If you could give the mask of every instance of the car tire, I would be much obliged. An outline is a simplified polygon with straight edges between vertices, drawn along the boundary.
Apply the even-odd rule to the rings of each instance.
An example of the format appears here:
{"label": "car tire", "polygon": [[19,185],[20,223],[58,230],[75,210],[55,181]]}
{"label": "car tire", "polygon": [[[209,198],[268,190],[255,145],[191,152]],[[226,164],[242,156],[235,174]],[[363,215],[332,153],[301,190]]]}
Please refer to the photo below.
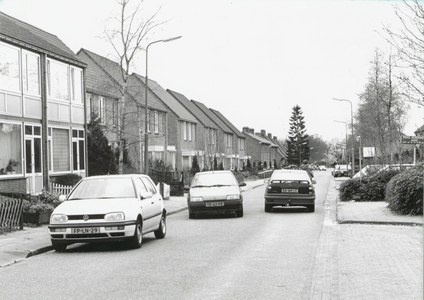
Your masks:
{"label": "car tire", "polygon": [[272,208],[272,205],[266,204],[265,205],[265,212],[271,212]]}
{"label": "car tire", "polygon": [[142,224],[140,219],[137,219],[136,226],[134,232],[134,234],[130,241],[130,247],[136,249],[141,247],[143,242],[142,228]]}
{"label": "car tire", "polygon": [[241,208],[241,209],[237,211],[236,212],[236,217],[241,218],[239,217],[243,217],[244,214],[243,207],[242,205]]}
{"label": "car tire", "polygon": [[314,204],[312,205],[308,205],[307,208],[308,212],[314,212],[315,210],[315,205]]}
{"label": "car tire", "polygon": [[52,246],[55,251],[60,252],[64,252],[66,250],[67,246],[67,244],[60,243],[54,242],[52,240]]}
{"label": "car tire", "polygon": [[164,212],[162,212],[162,214],[159,227],[155,232],[154,230],[154,234],[157,239],[163,239],[166,235],[166,213]]}
{"label": "car tire", "polygon": [[195,219],[195,214],[190,212],[189,213],[189,219]]}

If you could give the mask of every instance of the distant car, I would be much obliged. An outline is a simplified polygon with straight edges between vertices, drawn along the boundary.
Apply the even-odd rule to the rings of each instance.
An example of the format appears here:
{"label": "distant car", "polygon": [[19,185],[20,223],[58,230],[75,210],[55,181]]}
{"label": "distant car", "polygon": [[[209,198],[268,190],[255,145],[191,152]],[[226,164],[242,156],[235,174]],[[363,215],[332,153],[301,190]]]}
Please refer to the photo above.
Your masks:
{"label": "distant car", "polygon": [[130,246],[134,248],[141,248],[143,241],[143,235],[154,231],[155,238],[162,239],[166,234],[166,212],[161,194],[157,190],[152,180],[146,175],[110,175],[87,177],[80,181],[65,200],[52,212],[49,228],[52,245],[56,251],[64,251],[69,244],[76,243],[107,242],[128,241]]}
{"label": "distant car", "polygon": [[315,212],[315,192],[312,180],[306,171],[302,170],[275,170],[272,175],[265,190],[265,212],[271,212],[272,208],[276,206],[305,206],[309,212]]}
{"label": "distant car", "polygon": [[237,217],[243,217],[243,199],[240,187],[245,186],[245,182],[239,183],[231,171],[210,171],[206,172],[200,172],[195,175],[191,183],[187,199],[189,218],[192,219],[198,214],[222,213],[235,212]]}
{"label": "distant car", "polygon": [[326,166],[325,165],[321,165],[318,167],[320,171],[326,171]]}
{"label": "distant car", "polygon": [[346,176],[344,177],[349,177],[350,167],[348,167],[345,165],[336,165],[334,168],[333,172],[333,176],[336,177],[341,177]]}

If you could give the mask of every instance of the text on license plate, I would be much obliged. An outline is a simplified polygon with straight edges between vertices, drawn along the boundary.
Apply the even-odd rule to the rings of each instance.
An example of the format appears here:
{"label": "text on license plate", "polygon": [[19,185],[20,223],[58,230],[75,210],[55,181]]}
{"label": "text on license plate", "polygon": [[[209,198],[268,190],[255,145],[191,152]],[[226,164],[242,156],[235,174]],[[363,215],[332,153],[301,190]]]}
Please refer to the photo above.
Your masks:
{"label": "text on license plate", "polygon": [[206,203],[206,207],[213,207],[220,206],[224,206],[224,203],[222,202],[213,202],[209,203]]}
{"label": "text on license plate", "polygon": [[72,234],[91,234],[100,233],[100,228],[96,227],[92,227],[94,228],[72,228]]}
{"label": "text on license plate", "polygon": [[298,189],[282,189],[281,192],[286,193],[298,193]]}

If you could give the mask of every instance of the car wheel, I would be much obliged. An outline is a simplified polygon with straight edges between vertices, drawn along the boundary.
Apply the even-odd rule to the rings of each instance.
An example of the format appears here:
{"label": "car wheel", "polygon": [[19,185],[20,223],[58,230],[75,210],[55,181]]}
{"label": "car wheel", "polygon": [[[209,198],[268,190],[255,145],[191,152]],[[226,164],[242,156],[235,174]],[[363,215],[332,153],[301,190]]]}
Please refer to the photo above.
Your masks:
{"label": "car wheel", "polygon": [[236,217],[241,218],[239,217],[243,217],[244,213],[243,209],[243,205],[240,210],[236,211]]}
{"label": "car wheel", "polygon": [[194,219],[195,218],[195,214],[189,211],[189,219]]}
{"label": "car wheel", "polygon": [[265,212],[271,212],[272,208],[272,205],[266,204],[265,205]]}
{"label": "car wheel", "polygon": [[53,242],[52,240],[52,246],[55,251],[60,252],[64,252],[66,250],[67,244]]}
{"label": "car wheel", "polygon": [[314,212],[315,210],[315,205],[313,204],[314,205],[309,205],[307,206],[308,212]]}
{"label": "car wheel", "polygon": [[166,214],[167,213],[163,212],[161,218],[159,227],[155,232],[154,230],[154,234],[157,239],[161,239],[165,237],[166,235]]}
{"label": "car wheel", "polygon": [[136,249],[141,247],[143,242],[142,228],[142,224],[140,220],[141,219],[137,219],[136,226],[135,228],[133,237],[131,238],[130,245],[131,247]]}

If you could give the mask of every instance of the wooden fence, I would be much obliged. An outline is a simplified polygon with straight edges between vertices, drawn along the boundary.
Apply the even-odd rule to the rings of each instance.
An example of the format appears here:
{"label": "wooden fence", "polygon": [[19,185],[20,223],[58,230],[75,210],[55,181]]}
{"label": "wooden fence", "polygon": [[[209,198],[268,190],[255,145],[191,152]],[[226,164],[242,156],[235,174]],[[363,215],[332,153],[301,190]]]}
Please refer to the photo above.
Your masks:
{"label": "wooden fence", "polygon": [[23,204],[23,199],[13,198],[0,198],[0,233],[7,231],[17,230],[19,229],[23,229],[23,225],[21,221],[21,217]]}
{"label": "wooden fence", "polygon": [[66,196],[70,193],[73,188],[73,186],[67,186],[54,183],[52,183],[52,185],[51,189],[52,193],[60,195],[66,195]]}

